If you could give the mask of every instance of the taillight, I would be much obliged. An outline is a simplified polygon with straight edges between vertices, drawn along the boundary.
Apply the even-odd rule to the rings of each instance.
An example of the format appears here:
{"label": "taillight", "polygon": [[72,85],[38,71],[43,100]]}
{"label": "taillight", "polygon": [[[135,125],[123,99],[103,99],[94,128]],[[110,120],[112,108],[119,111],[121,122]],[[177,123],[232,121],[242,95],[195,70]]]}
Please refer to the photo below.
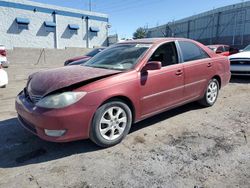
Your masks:
{"label": "taillight", "polygon": [[0,50],[0,55],[5,56],[6,56],[6,50]]}

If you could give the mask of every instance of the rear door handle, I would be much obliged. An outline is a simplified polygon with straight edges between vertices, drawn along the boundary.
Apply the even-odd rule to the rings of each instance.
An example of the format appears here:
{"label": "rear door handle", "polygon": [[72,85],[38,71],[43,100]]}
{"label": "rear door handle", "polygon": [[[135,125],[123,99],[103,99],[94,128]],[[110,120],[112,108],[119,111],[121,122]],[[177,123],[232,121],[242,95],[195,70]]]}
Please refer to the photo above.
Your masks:
{"label": "rear door handle", "polygon": [[207,65],[207,67],[212,67],[212,63],[210,61]]}
{"label": "rear door handle", "polygon": [[175,74],[178,75],[178,76],[183,74],[183,72],[180,68],[179,70],[177,70]]}

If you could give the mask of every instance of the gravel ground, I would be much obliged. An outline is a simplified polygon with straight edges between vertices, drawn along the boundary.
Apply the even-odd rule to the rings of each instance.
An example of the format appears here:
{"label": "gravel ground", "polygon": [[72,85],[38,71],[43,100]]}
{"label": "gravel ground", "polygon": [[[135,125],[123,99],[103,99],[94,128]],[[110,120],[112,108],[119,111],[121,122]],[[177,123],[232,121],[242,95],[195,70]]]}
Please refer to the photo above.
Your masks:
{"label": "gravel ground", "polygon": [[47,68],[46,64],[38,65],[12,64],[8,71],[10,79],[10,83],[5,90],[0,88],[0,187],[26,187],[111,187],[193,187],[197,188],[206,187],[235,187],[250,188],[250,78],[244,77],[233,77],[230,84],[221,90],[217,103],[211,108],[202,108],[195,102],[158,115],[133,125],[130,133],[122,143],[111,148],[101,149],[88,140],[60,144],[45,142],[27,132],[19,126],[14,107],[14,99],[17,94],[24,86],[28,74],[37,70]]}

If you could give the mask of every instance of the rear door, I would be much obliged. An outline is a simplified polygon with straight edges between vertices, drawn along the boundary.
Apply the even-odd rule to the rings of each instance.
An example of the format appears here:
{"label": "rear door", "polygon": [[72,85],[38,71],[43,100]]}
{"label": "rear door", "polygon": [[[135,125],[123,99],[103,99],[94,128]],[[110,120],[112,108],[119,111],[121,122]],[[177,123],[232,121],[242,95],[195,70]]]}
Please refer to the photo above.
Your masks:
{"label": "rear door", "polygon": [[162,68],[159,70],[154,70],[140,73],[141,99],[141,112],[142,118],[149,115],[160,111],[182,101],[183,99],[184,86],[184,82],[183,65],[179,61],[176,46],[174,42],[170,42],[162,45],[158,48],[156,50],[148,61],[162,61]]}
{"label": "rear door", "polygon": [[204,92],[208,82],[211,78],[213,74],[213,64],[212,60],[206,52],[196,44],[192,42],[188,41],[179,41],[178,43],[182,55],[184,72],[185,77],[184,80],[184,84],[185,86],[184,91],[184,95],[186,100],[192,100],[202,95],[203,95]]}

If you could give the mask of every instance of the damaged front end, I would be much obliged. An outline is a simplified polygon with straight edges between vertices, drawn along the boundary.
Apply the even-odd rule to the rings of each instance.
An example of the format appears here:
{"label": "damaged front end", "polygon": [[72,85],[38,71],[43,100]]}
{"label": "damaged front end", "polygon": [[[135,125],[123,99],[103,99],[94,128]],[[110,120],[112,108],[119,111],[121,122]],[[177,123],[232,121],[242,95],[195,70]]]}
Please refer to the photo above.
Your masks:
{"label": "damaged front end", "polygon": [[96,107],[89,103],[88,99],[84,100],[87,94],[82,87],[92,83],[119,73],[121,71],[117,71],[84,67],[80,66],[72,66],[72,67],[39,72],[30,76],[27,85],[21,93],[20,92],[16,99],[16,108],[20,124],[26,129],[36,135],[45,140],[56,142],[66,142],[81,139],[85,139],[89,137],[89,127],[93,115],[96,109]]}
{"label": "damaged front end", "polygon": [[[26,86],[23,91],[24,94],[28,101],[34,104],[39,107],[46,108],[62,108],[73,104],[79,100],[87,94],[83,91],[78,92],[74,92],[74,90],[81,87],[94,82],[108,77],[117,74],[122,71],[108,70],[104,69],[94,68],[79,66],[74,66],[74,67],[58,69],[52,70],[39,72],[34,74],[30,76]],[[64,79],[66,77],[69,79]],[[78,67],[78,69],[75,68]]]}

